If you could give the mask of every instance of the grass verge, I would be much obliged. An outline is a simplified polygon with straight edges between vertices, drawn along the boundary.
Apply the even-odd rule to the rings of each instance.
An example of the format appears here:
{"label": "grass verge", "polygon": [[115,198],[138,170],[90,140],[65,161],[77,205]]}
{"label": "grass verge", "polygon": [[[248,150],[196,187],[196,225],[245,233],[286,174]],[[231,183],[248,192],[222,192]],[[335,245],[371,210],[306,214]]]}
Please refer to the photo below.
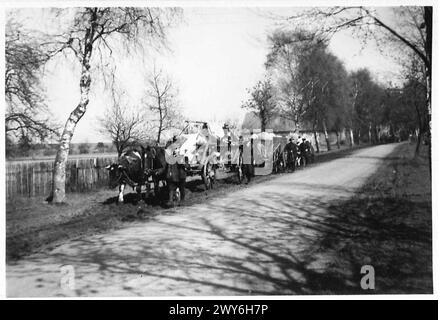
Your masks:
{"label": "grass verge", "polygon": [[[433,292],[432,271],[432,221],[431,180],[426,149],[419,157],[413,158],[414,146],[406,143],[400,145],[396,149],[359,192],[350,200],[333,203],[329,208],[328,224],[335,227],[336,232],[328,232],[315,244],[320,252],[336,251],[336,263],[325,272],[337,276],[339,287],[329,289],[335,293],[378,294],[420,294]],[[375,290],[361,290],[359,284],[362,276],[359,271],[363,265],[373,265],[375,272]],[[356,284],[351,288],[345,283]]]}

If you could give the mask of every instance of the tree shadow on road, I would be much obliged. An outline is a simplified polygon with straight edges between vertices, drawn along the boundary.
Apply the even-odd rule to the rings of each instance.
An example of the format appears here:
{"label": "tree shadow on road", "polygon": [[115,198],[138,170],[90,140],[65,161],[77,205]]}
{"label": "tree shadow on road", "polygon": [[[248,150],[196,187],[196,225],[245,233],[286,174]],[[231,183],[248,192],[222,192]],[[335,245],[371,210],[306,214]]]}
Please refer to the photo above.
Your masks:
{"label": "tree shadow on road", "polygon": [[[278,207],[261,200],[250,198],[243,200],[251,207],[255,204],[260,211],[246,211],[239,200],[239,206],[215,207],[227,216],[226,225],[208,216],[178,223],[157,221],[161,226],[159,231],[166,234],[146,243],[139,242],[139,237],[134,233],[131,238],[118,239],[102,237],[75,240],[71,246],[76,255],[59,252],[52,255],[55,260],[78,267],[94,268],[99,276],[97,279],[88,278],[87,273],[77,273],[77,282],[83,281],[87,284],[78,291],[79,295],[98,295],[101,288],[112,283],[119,283],[124,292],[135,295],[255,295],[410,293],[430,293],[432,289],[431,264],[431,229],[427,220],[411,221],[420,211],[430,209],[429,205],[391,199],[353,199],[331,203],[326,203],[316,198],[301,200],[291,196],[281,200],[281,207],[288,210],[279,211]],[[374,266],[376,273],[376,290],[365,291],[360,288],[361,266],[370,264]],[[147,279],[144,286],[131,282],[133,278]],[[148,232],[148,223],[142,224],[142,232]],[[149,283],[154,281],[158,283],[148,289]],[[241,220],[248,222],[243,226]]]}
{"label": "tree shadow on road", "polygon": [[[54,262],[74,265],[77,270],[78,295],[98,295],[106,293],[107,287],[115,286],[121,295],[151,296],[156,295],[258,295],[333,294],[407,294],[432,293],[432,254],[431,201],[419,201],[388,195],[377,195],[368,190],[362,190],[355,195],[349,194],[335,200],[324,196],[323,185],[306,183],[305,187],[315,193],[304,197],[293,192],[239,193],[238,197],[225,201],[211,201],[198,208],[197,214],[192,214],[187,210],[183,216],[175,212],[170,219],[159,217],[130,229],[131,234],[119,233],[75,240],[70,243],[68,251],[61,250],[50,253]],[[372,265],[375,269],[375,290],[363,290],[360,285],[362,275],[360,271],[363,265]],[[285,189],[283,181],[271,181],[273,188]],[[144,233],[148,234],[147,241],[141,241]],[[345,191],[341,185],[335,192]]]}

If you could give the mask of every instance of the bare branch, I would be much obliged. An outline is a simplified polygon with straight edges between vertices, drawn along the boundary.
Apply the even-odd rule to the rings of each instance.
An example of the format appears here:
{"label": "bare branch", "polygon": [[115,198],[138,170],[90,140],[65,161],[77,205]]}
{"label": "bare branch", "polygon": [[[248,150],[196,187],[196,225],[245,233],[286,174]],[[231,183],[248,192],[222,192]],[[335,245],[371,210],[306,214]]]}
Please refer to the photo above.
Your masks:
{"label": "bare branch", "polygon": [[51,135],[57,135],[58,127],[46,119],[50,114],[44,101],[44,91],[40,83],[41,72],[44,65],[50,57],[42,49],[38,42],[30,37],[32,33],[24,30],[22,26],[11,19],[8,19],[6,25],[5,54],[6,58],[5,75],[5,94],[7,107],[6,111],[5,124],[7,137],[24,135],[41,139],[42,140]]}
{"label": "bare branch", "polygon": [[155,119],[151,121],[156,132],[156,140],[158,144],[161,142],[162,134],[174,126],[180,116],[178,111],[176,97],[178,91],[174,88],[171,80],[168,76],[163,74],[162,69],[158,70],[155,64],[153,68],[153,73],[148,80],[148,87],[145,94],[144,102],[154,114]]}

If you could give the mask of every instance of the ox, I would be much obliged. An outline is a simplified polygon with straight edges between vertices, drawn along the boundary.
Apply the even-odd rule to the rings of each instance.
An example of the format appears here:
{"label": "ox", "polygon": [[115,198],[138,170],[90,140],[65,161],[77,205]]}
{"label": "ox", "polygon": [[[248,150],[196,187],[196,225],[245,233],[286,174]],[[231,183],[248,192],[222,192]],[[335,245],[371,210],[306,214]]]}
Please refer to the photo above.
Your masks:
{"label": "ox", "polygon": [[183,201],[185,197],[186,169],[186,165],[180,161],[180,163],[168,163],[165,157],[169,157],[169,154],[165,155],[169,150],[156,146],[148,146],[145,150],[145,173],[147,177],[152,176],[154,183],[155,195],[158,194],[159,181],[165,181],[168,187],[169,195],[169,205],[174,206],[176,201]]}
{"label": "ox", "polygon": [[119,186],[119,193],[118,200],[121,204],[124,202],[123,195],[126,183],[138,192],[139,196],[141,192],[141,186],[146,183],[146,178],[144,172],[144,150],[142,147],[142,151],[133,150],[129,150],[119,157],[118,163],[115,163],[108,166],[106,168],[109,172],[109,185],[112,189]]}

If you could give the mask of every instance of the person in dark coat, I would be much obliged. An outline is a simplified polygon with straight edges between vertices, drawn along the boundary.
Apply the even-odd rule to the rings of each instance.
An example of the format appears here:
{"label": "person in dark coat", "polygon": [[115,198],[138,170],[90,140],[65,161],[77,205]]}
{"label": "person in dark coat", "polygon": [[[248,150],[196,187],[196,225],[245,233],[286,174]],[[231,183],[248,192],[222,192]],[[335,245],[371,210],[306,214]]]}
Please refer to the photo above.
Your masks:
{"label": "person in dark coat", "polygon": [[306,164],[311,163],[314,161],[314,151],[313,147],[310,142],[303,137],[302,140],[302,142],[299,147],[300,147],[300,151],[302,155],[305,159],[305,162]]}
{"label": "person in dark coat", "polygon": [[186,172],[186,167],[189,166],[185,163],[177,162],[176,163],[167,165],[166,180],[169,190],[169,205],[174,207],[174,200],[176,193],[178,187],[180,194],[180,200],[184,202],[185,196],[185,189],[187,173]]}
{"label": "person in dark coat", "polygon": [[291,138],[290,138],[288,143],[286,144],[284,148],[284,152],[286,152],[287,156],[286,167],[292,169],[292,171],[295,171],[295,160],[297,156],[297,145],[294,143],[293,142]]}

